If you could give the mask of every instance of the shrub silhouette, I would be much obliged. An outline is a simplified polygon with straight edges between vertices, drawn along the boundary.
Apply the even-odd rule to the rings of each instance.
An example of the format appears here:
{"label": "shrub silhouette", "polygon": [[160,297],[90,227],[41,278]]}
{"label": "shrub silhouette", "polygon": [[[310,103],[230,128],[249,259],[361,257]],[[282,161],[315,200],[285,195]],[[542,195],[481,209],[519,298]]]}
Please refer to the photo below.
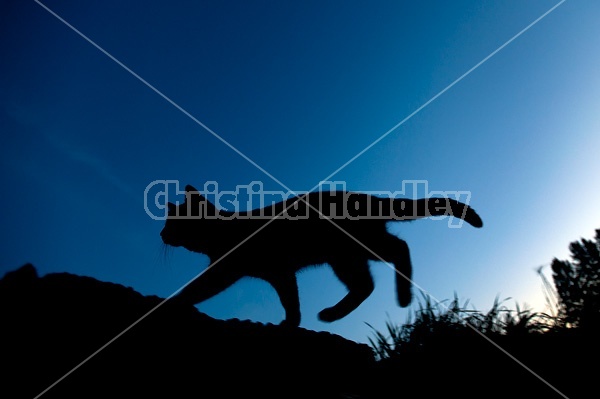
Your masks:
{"label": "shrub silhouette", "polygon": [[600,229],[596,229],[595,240],[582,239],[571,243],[569,247],[571,254],[572,261],[553,259],[552,266],[554,284],[558,295],[559,315],[569,326],[580,327],[589,331],[597,331],[600,326]]}

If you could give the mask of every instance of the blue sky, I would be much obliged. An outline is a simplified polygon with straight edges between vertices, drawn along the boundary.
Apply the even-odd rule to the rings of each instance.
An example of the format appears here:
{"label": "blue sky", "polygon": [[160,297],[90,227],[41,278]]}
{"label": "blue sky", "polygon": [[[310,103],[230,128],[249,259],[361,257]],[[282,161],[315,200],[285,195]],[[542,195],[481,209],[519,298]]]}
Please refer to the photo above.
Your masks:
{"label": "blue sky", "polygon": [[[283,2],[101,1],[69,2],[49,0],[42,3],[294,192],[311,189],[558,3],[554,1],[469,1]],[[582,237],[591,238],[600,221],[597,204],[600,137],[600,27],[597,22],[600,3],[586,0],[565,2],[331,178],[346,182],[347,188],[358,191],[400,191],[403,180],[428,180],[430,191],[470,190],[471,204],[484,219],[484,229],[448,227],[447,221],[423,220],[392,225],[390,229],[408,242],[412,252],[415,283],[439,300],[451,299],[455,293],[483,311],[499,296],[543,310],[542,282],[535,268],[568,255],[568,243]],[[0,273],[32,261],[40,273],[70,272],[130,286],[143,294],[168,296],[207,266],[207,258],[175,248],[165,260],[159,235],[163,222],[150,219],[144,209],[144,189],[154,180],[171,179],[198,186],[215,180],[224,191],[259,180],[268,191],[282,187],[34,1],[3,2],[0,8],[0,176],[2,180]],[[365,343],[372,332],[366,323],[382,329],[386,320],[404,322],[408,311],[395,306],[392,269],[373,263],[376,290],[354,313],[331,325],[317,320],[316,313],[338,301],[346,291],[327,268],[310,269],[299,276],[304,327],[338,334]],[[245,280],[197,307],[211,316],[279,323],[284,312],[272,288],[261,281]]]}

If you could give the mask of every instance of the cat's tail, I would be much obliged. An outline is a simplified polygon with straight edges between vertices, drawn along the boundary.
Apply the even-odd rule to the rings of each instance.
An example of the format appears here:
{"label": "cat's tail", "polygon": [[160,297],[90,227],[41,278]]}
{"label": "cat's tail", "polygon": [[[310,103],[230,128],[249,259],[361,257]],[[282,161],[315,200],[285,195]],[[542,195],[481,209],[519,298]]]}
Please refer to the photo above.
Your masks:
{"label": "cat's tail", "polygon": [[413,220],[435,216],[452,216],[465,221],[474,227],[479,228],[483,227],[483,222],[481,218],[473,208],[466,204],[450,198],[439,197],[433,197],[414,200],[399,198],[392,198],[390,220]]}

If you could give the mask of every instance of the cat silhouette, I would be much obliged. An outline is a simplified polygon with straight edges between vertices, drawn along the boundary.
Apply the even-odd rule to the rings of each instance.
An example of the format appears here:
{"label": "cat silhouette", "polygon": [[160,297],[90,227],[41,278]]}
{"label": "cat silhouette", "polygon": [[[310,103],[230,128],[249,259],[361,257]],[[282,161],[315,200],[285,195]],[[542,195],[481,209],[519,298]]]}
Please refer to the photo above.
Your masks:
{"label": "cat silhouette", "polygon": [[178,205],[169,202],[167,218],[160,234],[164,244],[207,255],[210,260],[208,268],[170,299],[181,304],[197,304],[223,291],[243,277],[256,277],[273,285],[285,311],[285,317],[281,325],[298,326],[301,320],[300,307],[296,275],[302,269],[313,266],[329,265],[337,277],[349,291],[338,303],[319,312],[319,320],[330,322],[343,318],[357,308],[375,289],[368,261],[383,261],[393,265],[396,272],[396,292],[398,304],[402,307],[408,306],[412,301],[411,284],[412,268],[408,244],[387,231],[387,223],[391,221],[408,221],[433,216],[451,216],[459,218],[478,228],[483,226],[481,218],[470,206],[450,198],[426,198],[420,199],[384,198],[368,194],[343,191],[314,192],[289,198],[265,207],[239,212],[233,212],[218,208],[191,185],[185,187],[186,200]]}

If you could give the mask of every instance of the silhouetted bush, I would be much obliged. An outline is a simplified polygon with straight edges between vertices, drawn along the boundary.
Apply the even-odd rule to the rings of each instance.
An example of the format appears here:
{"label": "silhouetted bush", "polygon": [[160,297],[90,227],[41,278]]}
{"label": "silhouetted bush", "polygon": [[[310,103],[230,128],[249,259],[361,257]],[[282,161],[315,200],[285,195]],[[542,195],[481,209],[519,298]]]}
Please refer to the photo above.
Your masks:
{"label": "silhouetted bush", "polygon": [[567,326],[580,327],[590,331],[597,331],[600,326],[600,229],[596,229],[595,240],[582,239],[571,243],[569,247],[571,254],[572,261],[553,259],[552,267],[554,283],[559,300],[559,316],[565,320]]}

